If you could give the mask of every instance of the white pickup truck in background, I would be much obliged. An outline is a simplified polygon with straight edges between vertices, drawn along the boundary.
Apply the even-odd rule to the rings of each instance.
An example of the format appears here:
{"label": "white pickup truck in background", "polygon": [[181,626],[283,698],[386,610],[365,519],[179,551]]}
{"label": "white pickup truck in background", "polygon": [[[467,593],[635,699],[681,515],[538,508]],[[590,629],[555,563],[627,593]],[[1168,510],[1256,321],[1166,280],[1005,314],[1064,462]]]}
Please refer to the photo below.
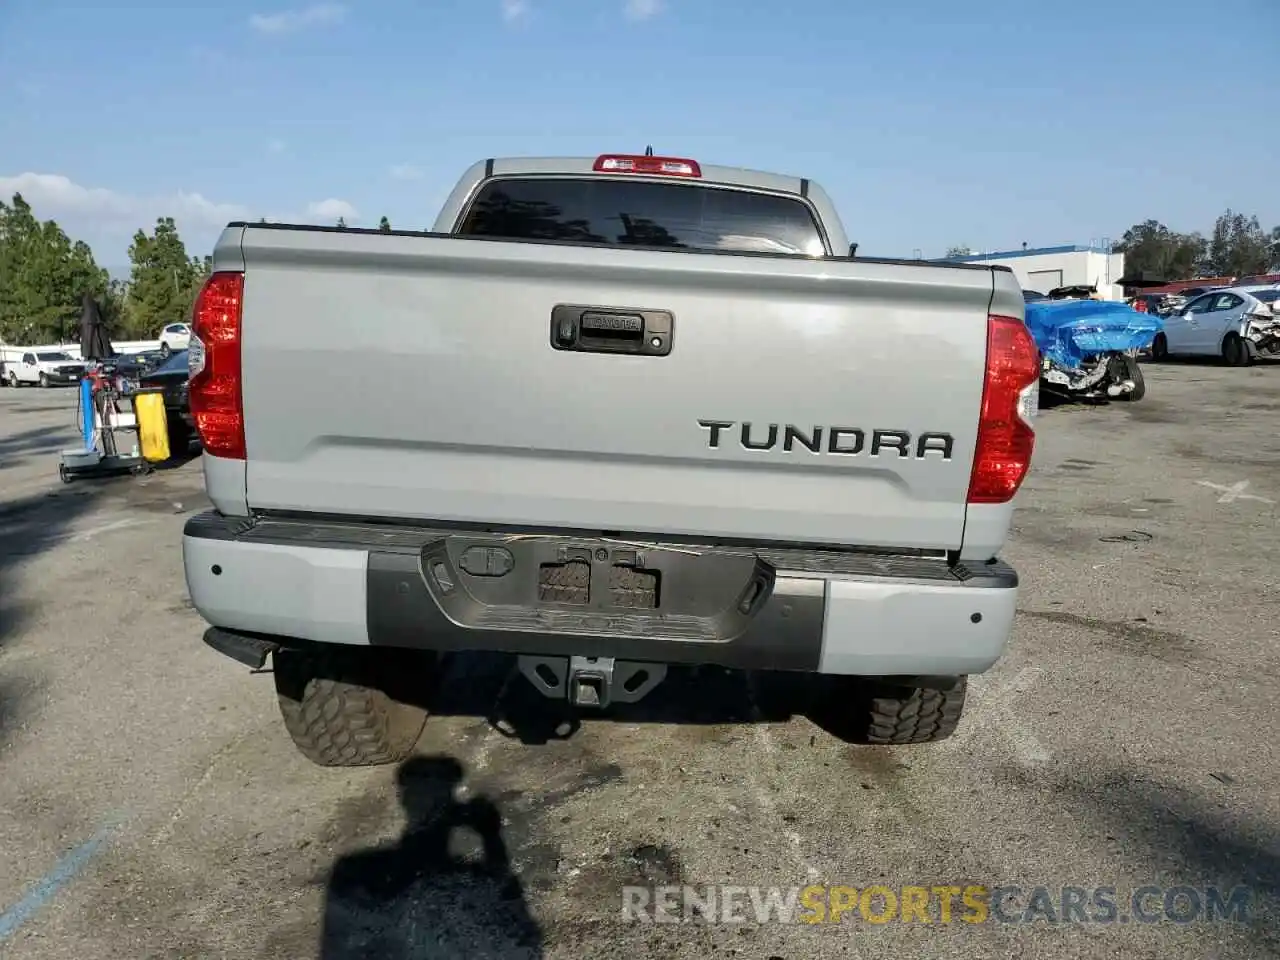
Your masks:
{"label": "white pickup truck in background", "polygon": [[206,488],[216,510],[190,519],[184,534],[185,577],[211,646],[255,667],[271,656],[284,721],[301,751],[321,765],[391,762],[409,752],[425,721],[429,683],[443,653],[507,651],[541,692],[589,708],[644,697],[675,663],[839,675],[851,686],[843,702],[867,743],[919,743],[949,736],[961,715],[966,675],[990,669],[1005,648],[1014,615],[1017,575],[997,557],[1009,530],[1013,499],[1031,463],[1039,367],[1016,279],[1007,268],[857,258],[825,192],[808,180],[661,157],[609,155],[593,159],[490,159],[465,172],[430,233],[235,223],[225,229],[192,316],[190,406],[203,441]]}
{"label": "white pickup truck in background", "polygon": [[78,383],[87,368],[80,358],[61,348],[50,346],[16,347],[0,346],[0,361],[3,365],[3,384],[10,387],[27,386],[46,387]]}

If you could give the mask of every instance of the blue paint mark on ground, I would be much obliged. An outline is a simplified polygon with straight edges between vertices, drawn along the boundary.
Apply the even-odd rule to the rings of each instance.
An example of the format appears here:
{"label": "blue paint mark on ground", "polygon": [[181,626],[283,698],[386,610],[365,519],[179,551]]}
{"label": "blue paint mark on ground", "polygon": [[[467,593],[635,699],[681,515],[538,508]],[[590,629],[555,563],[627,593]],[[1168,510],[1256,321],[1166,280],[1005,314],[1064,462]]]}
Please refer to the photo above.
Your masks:
{"label": "blue paint mark on ground", "polygon": [[38,882],[16,903],[0,912],[0,943],[7,939],[73,880],[86,866],[109,837],[114,828],[106,827],[100,830],[89,839],[63,856],[46,875]]}

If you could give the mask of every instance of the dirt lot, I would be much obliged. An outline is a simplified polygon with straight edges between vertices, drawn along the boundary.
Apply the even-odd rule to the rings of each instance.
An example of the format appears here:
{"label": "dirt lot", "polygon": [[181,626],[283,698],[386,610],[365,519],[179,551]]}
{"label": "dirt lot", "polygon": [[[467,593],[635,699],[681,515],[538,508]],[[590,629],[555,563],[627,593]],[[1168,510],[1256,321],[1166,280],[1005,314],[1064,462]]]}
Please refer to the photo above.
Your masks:
{"label": "dirt lot", "polygon": [[[1140,404],[1048,409],[1007,556],[1024,575],[1015,638],[999,667],[975,680],[962,731],[945,743],[901,750],[850,747],[805,715],[776,716],[772,679],[718,671],[677,674],[647,702],[618,720],[590,720],[561,738],[548,702],[534,698],[501,658],[463,658],[451,666],[448,700],[403,768],[336,772],[309,766],[286,740],[267,675],[255,675],[206,648],[184,589],[179,535],[186,516],[205,507],[198,459],[147,478],[59,484],[56,451],[75,442],[72,391],[0,390],[0,955],[37,958],[763,957],[952,956],[1215,958],[1280,955],[1280,507],[1280,368],[1148,367],[1149,395]],[[1125,917],[1129,890],[1145,885],[1252,889],[1251,923],[950,922],[870,923],[856,910],[838,925],[622,922],[622,886],[671,883],[800,886],[812,884],[1022,887],[1001,913],[1016,920],[1037,886],[1113,886]]]}

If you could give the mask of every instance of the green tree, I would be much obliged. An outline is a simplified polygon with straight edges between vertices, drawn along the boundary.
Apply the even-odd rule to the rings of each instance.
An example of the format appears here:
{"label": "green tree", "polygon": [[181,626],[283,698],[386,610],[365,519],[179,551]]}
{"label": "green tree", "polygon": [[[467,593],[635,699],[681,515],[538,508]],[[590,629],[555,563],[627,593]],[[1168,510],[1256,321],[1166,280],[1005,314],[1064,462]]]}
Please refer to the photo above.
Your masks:
{"label": "green tree", "polygon": [[40,222],[31,207],[19,194],[15,194],[10,204],[0,203],[0,337],[12,344],[27,344],[74,338],[84,292],[103,299],[108,289],[108,272],[98,267],[87,244],[71,240],[55,221]]}
{"label": "green tree", "polygon": [[129,252],[132,267],[122,332],[130,337],[147,338],[156,336],[160,328],[167,324],[188,319],[195,295],[208,271],[208,259],[189,258],[172,217],[158,218],[151,236],[139,229],[135,234]]}
{"label": "green tree", "polygon": [[948,259],[958,257],[962,257],[971,255],[972,251],[967,245],[956,245],[947,248],[944,257]]}
{"label": "green tree", "polygon": [[110,336],[114,339],[125,339],[121,335],[125,333],[128,326],[127,317],[127,285],[117,280],[110,280],[106,290],[99,299],[103,318]]}
{"label": "green tree", "polygon": [[390,232],[392,228],[390,221],[386,216],[382,216],[379,221],[378,229],[383,232]]}
{"label": "green tree", "polygon": [[1207,262],[1213,273],[1220,276],[1239,276],[1266,272],[1271,260],[1270,238],[1262,229],[1256,216],[1247,217],[1228,208],[1216,221],[1208,245]]}
{"label": "green tree", "polygon": [[1157,220],[1151,219],[1127,229],[1121,240],[1114,247],[1115,252],[1125,254],[1125,273],[1130,275],[1147,274],[1160,279],[1171,280],[1190,278],[1203,266],[1207,251],[1207,243],[1199,233],[1184,234],[1173,231]]}

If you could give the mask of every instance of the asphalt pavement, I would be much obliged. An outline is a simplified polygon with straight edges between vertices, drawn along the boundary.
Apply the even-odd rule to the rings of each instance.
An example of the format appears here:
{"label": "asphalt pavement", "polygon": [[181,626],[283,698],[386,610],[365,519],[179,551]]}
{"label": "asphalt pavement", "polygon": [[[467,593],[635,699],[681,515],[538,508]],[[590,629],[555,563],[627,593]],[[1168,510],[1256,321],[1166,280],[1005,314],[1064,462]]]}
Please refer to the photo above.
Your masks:
{"label": "asphalt pavement", "polygon": [[[947,742],[911,748],[853,747],[836,736],[808,681],[714,670],[675,672],[649,699],[614,718],[569,722],[498,657],[456,658],[414,758],[397,768],[326,770],[308,764],[286,738],[270,681],[205,648],[182,578],[180,535],[185,518],[206,507],[198,457],[142,477],[60,484],[56,452],[76,443],[73,390],[0,389],[0,957],[143,958],[730,957],[795,960],[826,957],[1219,958],[1280,956],[1280,366],[1230,369],[1212,364],[1147,365],[1148,396],[1140,402],[1043,409],[1033,472],[1021,495],[1008,558],[1023,575],[1015,633],[1005,659],[972,683],[962,728]],[[718,896],[714,911],[686,909],[684,923],[627,918],[624,897],[682,896]],[[799,889],[806,903],[845,908],[842,923],[783,922],[763,898]],[[912,914],[907,888],[924,888],[928,909]],[[1234,893],[1237,910],[1227,919],[1206,917]]]}

